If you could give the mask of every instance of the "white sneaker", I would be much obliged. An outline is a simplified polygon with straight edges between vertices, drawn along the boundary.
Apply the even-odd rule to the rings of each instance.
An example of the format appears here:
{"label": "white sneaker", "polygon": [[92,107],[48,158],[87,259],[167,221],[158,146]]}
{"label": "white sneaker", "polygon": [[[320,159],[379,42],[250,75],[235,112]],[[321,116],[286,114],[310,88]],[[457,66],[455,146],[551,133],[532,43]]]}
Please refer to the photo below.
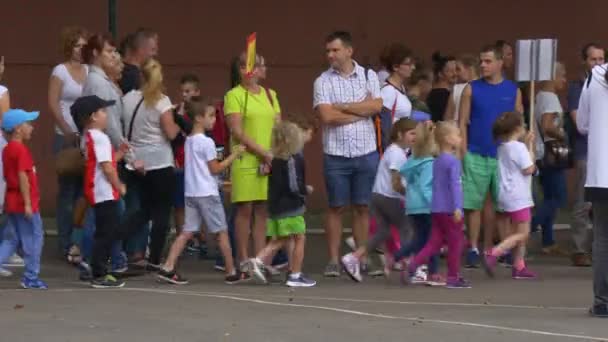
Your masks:
{"label": "white sneaker", "polygon": [[24,261],[19,255],[15,254],[13,254],[7,261],[3,266],[12,267],[24,267]]}
{"label": "white sneaker", "polygon": [[10,277],[14,274],[11,271],[4,268],[0,267],[0,276],[3,277]]}
{"label": "white sneaker", "polygon": [[427,273],[420,267],[418,267],[415,274],[411,279],[411,283],[414,284],[426,284],[427,282]]}
{"label": "white sneaker", "polygon": [[360,262],[351,252],[341,258],[341,262],[346,272],[351,278],[354,282],[362,282],[362,277],[360,271]]}
{"label": "white sneaker", "polygon": [[264,269],[264,264],[256,259],[257,258],[253,258],[249,260],[249,262],[252,276],[258,281],[265,284],[267,281],[266,277],[265,277],[263,269]]}

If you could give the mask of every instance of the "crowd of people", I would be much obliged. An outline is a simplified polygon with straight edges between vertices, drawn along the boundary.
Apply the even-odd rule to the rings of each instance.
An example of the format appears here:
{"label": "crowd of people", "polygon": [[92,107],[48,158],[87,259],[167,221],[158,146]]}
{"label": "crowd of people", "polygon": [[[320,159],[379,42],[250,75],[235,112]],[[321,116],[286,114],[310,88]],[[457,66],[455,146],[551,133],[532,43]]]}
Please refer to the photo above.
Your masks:
{"label": "crowd of people", "polygon": [[[302,271],[306,236],[306,197],[315,190],[306,181],[303,148],[321,126],[323,168],[328,204],[325,226],[329,258],[323,276],[336,278],[343,271],[358,283],[366,275],[386,275],[399,270],[403,282],[453,288],[472,287],[460,274],[461,264],[469,268],[483,267],[491,277],[500,262],[512,267],[513,279],[534,279],[537,275],[526,266],[526,246],[531,233],[542,228],[542,253],[563,255],[552,234],[557,213],[566,201],[566,169],[576,167],[576,200],[573,211],[574,266],[594,266],[595,302],[591,312],[598,316],[608,316],[608,218],[603,215],[608,185],[601,147],[605,139],[602,111],[608,110],[605,50],[596,44],[584,45],[581,55],[586,74],[567,85],[565,65],[557,62],[553,81],[541,81],[534,108],[529,108],[526,86],[511,80],[514,66],[512,44],[501,40],[483,47],[478,53],[456,57],[433,53],[431,69],[403,43],[390,44],[381,53],[379,70],[353,61],[354,43],[349,32],[333,32],[324,42],[329,68],[314,81],[313,114],[282,114],[277,92],[262,85],[268,73],[264,57],[256,55],[253,72],[247,73],[245,53],[233,59],[233,86],[218,103],[201,96],[199,77],[193,74],[183,75],[180,84],[181,99],[173,101],[164,93],[163,67],[157,59],[158,34],[143,28],[127,36],[119,46],[108,36],[73,27],[62,31],[63,62],[52,69],[47,97],[55,125],[54,149],[58,175],[57,216],[58,250],[80,270],[80,279],[97,288],[123,287],[122,274],[132,267],[155,272],[160,280],[179,285],[189,283],[178,270],[183,250],[200,250],[211,237],[216,239],[220,257],[215,268],[225,272],[225,283],[233,284],[253,279],[264,283],[287,267],[286,286],[307,288],[317,284]],[[43,236],[35,165],[27,146],[38,113],[11,108],[7,89],[0,86],[0,108],[5,144],[2,154],[3,176],[6,183],[0,263],[26,265],[21,284],[24,288],[48,288],[39,277]],[[342,218],[347,210],[353,212],[352,237],[345,239],[353,251],[341,256]],[[172,217],[177,235],[164,258]],[[567,112],[563,111],[558,93],[568,88]],[[439,255],[446,254],[447,277],[440,275]],[[533,193],[532,178],[538,176],[543,199]],[[594,220],[593,262],[589,230]],[[2,265],[0,275],[9,277],[13,273]]]}

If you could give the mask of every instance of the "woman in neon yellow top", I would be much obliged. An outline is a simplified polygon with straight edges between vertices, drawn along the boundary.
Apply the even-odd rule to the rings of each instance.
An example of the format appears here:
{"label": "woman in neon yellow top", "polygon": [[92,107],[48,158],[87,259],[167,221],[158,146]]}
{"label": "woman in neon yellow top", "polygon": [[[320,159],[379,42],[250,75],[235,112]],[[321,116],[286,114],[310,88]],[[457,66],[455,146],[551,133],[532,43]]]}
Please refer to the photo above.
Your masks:
{"label": "woman in neon yellow top", "polygon": [[224,110],[232,136],[232,143],[238,143],[244,145],[248,151],[239,159],[235,160],[231,167],[232,201],[236,206],[235,224],[236,228],[237,259],[241,262],[247,261],[251,218],[253,213],[255,223],[253,229],[254,250],[256,254],[264,247],[266,240],[266,230],[267,212],[266,203],[268,195],[268,176],[261,172],[265,165],[270,165],[273,157],[270,152],[272,131],[275,122],[280,119],[280,107],[276,94],[273,90],[262,87],[258,84],[259,80],[264,77],[266,72],[263,57],[257,56],[252,77],[245,77],[245,53],[239,58],[239,67],[241,78],[241,83],[226,94],[224,102]]}

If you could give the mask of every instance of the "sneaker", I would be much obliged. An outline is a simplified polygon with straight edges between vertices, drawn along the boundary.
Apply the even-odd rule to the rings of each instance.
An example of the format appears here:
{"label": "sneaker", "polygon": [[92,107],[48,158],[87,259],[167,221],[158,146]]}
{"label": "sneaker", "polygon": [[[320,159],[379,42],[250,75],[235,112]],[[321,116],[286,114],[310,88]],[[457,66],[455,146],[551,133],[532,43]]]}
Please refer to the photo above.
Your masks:
{"label": "sneaker", "polygon": [[112,270],[111,272],[116,274],[120,274],[125,273],[128,271],[128,267],[126,263],[121,265],[113,269]]}
{"label": "sneaker", "polygon": [[576,253],[572,255],[572,262],[573,266],[578,267],[589,267],[592,265],[591,258],[585,253]]}
{"label": "sneaker", "polygon": [[427,284],[427,279],[426,274],[414,274],[413,276],[409,276],[409,278],[408,283],[411,284],[416,285]]}
{"label": "sneaker", "polygon": [[124,287],[125,283],[122,281],[117,280],[114,276],[113,276],[109,274],[106,276],[92,280],[91,283],[91,287],[97,289],[116,288],[120,288]]}
{"label": "sneaker", "polygon": [[280,270],[282,270],[286,269],[289,265],[289,263],[287,262],[281,262],[283,263],[279,263],[271,265],[272,269],[276,270],[278,273],[279,274],[280,274]]}
{"label": "sneaker", "polygon": [[247,282],[251,280],[251,276],[247,273],[245,272],[241,272],[233,275],[229,275],[225,277],[225,283],[229,285],[237,284],[243,282]]}
{"label": "sneaker", "polygon": [[331,263],[328,263],[324,271],[324,276],[327,277],[339,277],[340,275],[340,270],[338,264],[333,263],[329,262]]}
{"label": "sneaker", "polygon": [[200,245],[195,245],[193,241],[191,240],[189,240],[187,245],[186,250],[188,254],[193,255],[201,253],[201,249]]}
{"label": "sneaker", "polygon": [[225,265],[217,263],[214,266],[214,270],[220,272],[224,272],[226,271],[225,266]]}
{"label": "sneaker", "polygon": [[0,276],[5,277],[11,277],[13,274],[10,270],[0,267]]}
{"label": "sneaker", "polygon": [[83,261],[82,261],[76,266],[79,270],[79,280],[89,282],[93,280],[92,271],[91,267],[90,266],[87,262]]}
{"label": "sneaker", "polygon": [[375,270],[368,271],[367,274],[371,277],[379,277],[387,275],[387,277],[390,273],[391,272],[386,272],[386,270],[378,269],[373,269]]}
{"label": "sneaker", "polygon": [[316,285],[316,281],[313,280],[305,277],[302,273],[298,278],[289,277],[286,283],[287,286],[292,287],[312,287]]}
{"label": "sneaker", "polygon": [[526,267],[522,268],[524,269],[519,270],[519,271],[514,268],[513,267],[512,274],[512,278],[518,280],[533,280],[537,278],[537,275]]}
{"label": "sneaker", "polygon": [[157,272],[161,270],[162,266],[163,265],[157,264],[153,264],[149,262],[148,262],[145,267],[145,270],[148,272]]}
{"label": "sneaker", "polygon": [[485,271],[488,276],[493,278],[495,275],[495,270],[497,263],[497,257],[493,255],[489,254],[485,254],[484,257],[484,261],[482,265],[483,265]]}
{"label": "sneaker", "polygon": [[24,289],[35,289],[46,290],[48,289],[48,285],[43,281],[39,279],[31,279],[23,278],[21,282],[21,287]]}
{"label": "sneaker", "polygon": [[448,279],[446,283],[446,288],[453,289],[467,289],[472,287],[469,282],[468,283],[465,279],[458,277],[460,278]]}
{"label": "sneaker", "polygon": [[171,271],[167,271],[163,269],[161,269],[158,273],[157,275],[158,279],[175,285],[185,285],[189,283],[187,279],[184,278],[175,271],[176,270]]}
{"label": "sneaker", "polygon": [[137,259],[128,261],[128,265],[132,266],[133,268],[141,270],[145,270],[146,269],[147,263],[145,259],[141,258]]}
{"label": "sneaker", "polygon": [[427,277],[426,285],[433,287],[447,286],[446,279],[440,274],[433,274]]}
{"label": "sneaker", "polygon": [[589,309],[589,314],[594,317],[601,318],[608,318],[608,305],[604,304],[596,304]]}
{"label": "sneaker", "polygon": [[251,274],[254,278],[257,281],[266,285],[267,281],[264,270],[265,268],[264,264],[256,258],[252,258],[251,260],[250,258],[250,264]]}
{"label": "sneaker", "polygon": [[13,254],[3,265],[3,266],[10,267],[23,267],[25,264],[24,260],[18,255],[17,254]]}
{"label": "sneaker", "polygon": [[362,282],[362,277],[360,271],[360,263],[358,259],[351,253],[349,253],[341,258],[341,263],[346,273],[356,282]]}
{"label": "sneaker", "polygon": [[476,250],[472,250],[472,249],[468,251],[466,259],[466,263],[465,267],[468,268],[477,268],[479,267],[479,263],[480,257],[479,252]]}

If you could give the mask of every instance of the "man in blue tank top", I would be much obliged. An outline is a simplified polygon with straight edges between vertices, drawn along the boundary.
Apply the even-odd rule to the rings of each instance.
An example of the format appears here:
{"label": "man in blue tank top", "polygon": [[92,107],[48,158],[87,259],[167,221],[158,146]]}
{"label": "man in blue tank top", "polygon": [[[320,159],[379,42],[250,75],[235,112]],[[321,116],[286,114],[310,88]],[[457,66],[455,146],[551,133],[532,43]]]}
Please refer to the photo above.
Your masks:
{"label": "man in blue tank top", "polygon": [[514,82],[504,79],[503,72],[503,58],[501,49],[494,44],[483,48],[480,54],[480,66],[482,78],[469,83],[463,92],[460,105],[460,115],[459,122],[463,139],[462,149],[463,163],[463,178],[464,208],[466,212],[469,235],[470,249],[467,256],[467,267],[477,267],[479,263],[479,251],[478,247],[481,223],[481,213],[483,208],[484,248],[490,248],[493,244],[494,231],[496,227],[495,220],[495,207],[498,191],[497,144],[492,135],[492,127],[497,118],[504,112],[515,111],[523,113],[521,94],[517,86]]}

